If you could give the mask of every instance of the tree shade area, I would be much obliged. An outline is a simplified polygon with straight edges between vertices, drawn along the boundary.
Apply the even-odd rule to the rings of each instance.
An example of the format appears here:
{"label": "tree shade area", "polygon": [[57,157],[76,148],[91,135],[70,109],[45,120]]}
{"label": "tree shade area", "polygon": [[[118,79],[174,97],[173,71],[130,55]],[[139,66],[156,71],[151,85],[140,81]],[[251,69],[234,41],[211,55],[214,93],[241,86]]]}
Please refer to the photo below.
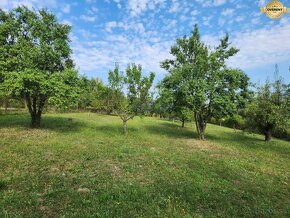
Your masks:
{"label": "tree shade area", "polygon": [[89,78],[82,74],[73,61],[70,40],[71,26],[60,22],[53,13],[45,9],[37,10],[23,6],[8,10],[0,10],[0,167],[0,217],[230,217],[290,217],[289,199],[290,139],[290,86],[279,75],[279,67],[275,66],[275,78],[258,85],[252,83],[246,73],[228,65],[228,60],[240,51],[230,43],[230,35],[225,35],[215,47],[203,43],[197,24],[190,34],[176,39],[169,51],[170,57],[159,64],[167,72],[161,80],[156,81],[157,72],[147,72],[139,63],[127,63],[127,67],[122,69],[117,62],[113,69],[108,70],[108,82],[104,83],[99,77]]}

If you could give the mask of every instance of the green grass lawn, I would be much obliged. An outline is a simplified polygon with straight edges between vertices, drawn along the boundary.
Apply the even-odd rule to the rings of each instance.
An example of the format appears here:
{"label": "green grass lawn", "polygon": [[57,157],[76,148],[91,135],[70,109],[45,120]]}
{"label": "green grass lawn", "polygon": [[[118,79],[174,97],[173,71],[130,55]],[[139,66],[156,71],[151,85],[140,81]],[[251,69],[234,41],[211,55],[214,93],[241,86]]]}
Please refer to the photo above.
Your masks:
{"label": "green grass lawn", "polygon": [[50,114],[44,115],[41,129],[29,129],[30,120],[28,115],[0,115],[0,217],[290,217],[290,142],[275,139],[271,142],[265,143],[262,136],[236,133],[231,129],[208,124],[206,141],[198,141],[192,124],[188,123],[184,129],[180,128],[178,123],[150,118],[136,118],[128,123],[128,136],[121,135],[121,120],[117,117],[82,113],[84,114]]}

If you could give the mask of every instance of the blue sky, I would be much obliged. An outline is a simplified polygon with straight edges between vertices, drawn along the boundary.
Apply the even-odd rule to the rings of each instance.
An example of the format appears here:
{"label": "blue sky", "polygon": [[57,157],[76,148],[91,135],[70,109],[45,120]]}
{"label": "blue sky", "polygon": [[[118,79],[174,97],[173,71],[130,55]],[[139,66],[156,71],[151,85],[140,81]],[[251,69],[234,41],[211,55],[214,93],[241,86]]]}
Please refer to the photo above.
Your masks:
{"label": "blue sky", "polygon": [[[129,63],[135,63],[142,64],[145,73],[152,71],[156,73],[157,81],[162,79],[166,72],[160,68],[160,61],[170,57],[169,50],[174,43],[176,38],[185,35],[189,35],[195,24],[199,25],[203,41],[212,46],[217,45],[219,39],[227,32],[233,45],[240,49],[239,54],[229,60],[229,65],[244,70],[255,83],[263,82],[268,78],[273,79],[274,66],[276,62],[279,66],[280,75],[284,77],[285,82],[290,83],[290,74],[289,70],[290,64],[290,14],[286,14],[280,20],[272,20],[260,13],[260,7],[267,4],[267,0],[155,0],[43,0],[0,0],[1,9],[7,10],[22,4],[38,9],[44,7],[55,13],[60,22],[72,25],[71,42],[74,60],[81,74],[85,74],[89,77],[99,77],[106,82],[108,70],[117,62],[124,68]],[[280,0],[284,5],[290,7],[290,0]]]}

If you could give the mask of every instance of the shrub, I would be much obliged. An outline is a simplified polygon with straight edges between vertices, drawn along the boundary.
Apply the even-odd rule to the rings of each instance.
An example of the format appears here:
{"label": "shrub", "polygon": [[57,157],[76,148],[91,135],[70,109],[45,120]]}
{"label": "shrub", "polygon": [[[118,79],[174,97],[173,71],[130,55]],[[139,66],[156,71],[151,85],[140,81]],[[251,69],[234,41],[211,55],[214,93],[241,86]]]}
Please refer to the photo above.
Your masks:
{"label": "shrub", "polygon": [[233,115],[233,116],[226,118],[224,122],[223,122],[225,126],[236,129],[241,129],[239,130],[245,129],[246,125],[245,119],[240,115]]}

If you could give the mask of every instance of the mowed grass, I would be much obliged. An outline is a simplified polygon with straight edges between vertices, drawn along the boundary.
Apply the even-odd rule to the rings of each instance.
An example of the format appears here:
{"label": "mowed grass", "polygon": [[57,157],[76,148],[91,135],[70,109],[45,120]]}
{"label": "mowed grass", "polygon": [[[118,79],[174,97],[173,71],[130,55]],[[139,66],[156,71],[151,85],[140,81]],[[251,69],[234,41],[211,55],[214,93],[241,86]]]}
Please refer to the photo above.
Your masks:
{"label": "mowed grass", "polygon": [[41,129],[29,129],[29,115],[0,115],[0,217],[290,217],[290,142],[275,139],[271,142],[265,143],[262,136],[236,133],[231,129],[208,124],[206,141],[198,141],[192,124],[187,123],[185,129],[179,128],[180,124],[153,118],[136,118],[128,122],[128,136],[121,135],[121,121],[118,117],[83,113],[77,114],[47,114],[43,117]]}

